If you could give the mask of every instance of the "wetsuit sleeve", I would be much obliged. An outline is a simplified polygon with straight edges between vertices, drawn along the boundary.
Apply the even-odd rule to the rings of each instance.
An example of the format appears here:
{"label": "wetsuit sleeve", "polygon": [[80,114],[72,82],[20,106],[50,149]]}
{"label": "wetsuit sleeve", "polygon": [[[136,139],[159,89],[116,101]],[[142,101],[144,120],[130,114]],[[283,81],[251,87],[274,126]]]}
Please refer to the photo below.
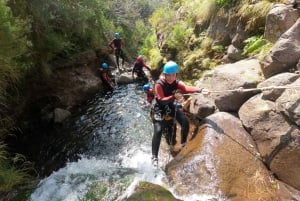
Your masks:
{"label": "wetsuit sleeve", "polygon": [[121,39],[121,48],[124,48],[125,44],[123,39]]}
{"label": "wetsuit sleeve", "polygon": [[114,48],[114,40],[112,40],[109,44],[109,48],[110,46],[113,50]]}
{"label": "wetsuit sleeve", "polygon": [[161,85],[159,84],[155,84],[155,88],[156,98],[163,103],[167,103],[166,104],[170,102],[174,101],[175,97],[173,95],[169,96],[165,96]]}
{"label": "wetsuit sleeve", "polygon": [[201,91],[202,90],[194,86],[189,86],[185,85],[182,81],[179,81],[178,84],[178,89],[179,89],[187,93],[193,93]]}
{"label": "wetsuit sleeve", "polygon": [[151,71],[152,70],[147,64],[143,63],[143,68],[144,66],[147,70]]}

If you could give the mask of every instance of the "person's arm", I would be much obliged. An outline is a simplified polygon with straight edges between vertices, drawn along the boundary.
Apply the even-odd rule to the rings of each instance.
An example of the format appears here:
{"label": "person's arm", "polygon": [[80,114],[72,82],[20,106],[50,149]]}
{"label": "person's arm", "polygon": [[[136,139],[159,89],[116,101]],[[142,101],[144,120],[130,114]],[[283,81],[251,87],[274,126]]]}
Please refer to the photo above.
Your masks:
{"label": "person's arm", "polygon": [[185,92],[186,93],[193,93],[198,92],[199,92],[199,93],[203,90],[198,88],[199,87],[185,85],[182,81],[179,81],[178,84],[178,89],[179,89]]}
{"label": "person's arm", "polygon": [[123,39],[121,39],[121,48],[124,48],[125,44]]}
{"label": "person's arm", "polygon": [[163,103],[167,103],[166,104],[175,100],[175,99],[174,95],[169,96],[165,96],[161,85],[159,84],[155,84],[155,88],[156,98]]}
{"label": "person's arm", "polygon": [[111,47],[111,49],[114,49],[114,39],[109,43],[109,47]]}
{"label": "person's arm", "polygon": [[152,69],[147,65],[148,64],[143,63],[143,67],[145,67],[150,73]]}

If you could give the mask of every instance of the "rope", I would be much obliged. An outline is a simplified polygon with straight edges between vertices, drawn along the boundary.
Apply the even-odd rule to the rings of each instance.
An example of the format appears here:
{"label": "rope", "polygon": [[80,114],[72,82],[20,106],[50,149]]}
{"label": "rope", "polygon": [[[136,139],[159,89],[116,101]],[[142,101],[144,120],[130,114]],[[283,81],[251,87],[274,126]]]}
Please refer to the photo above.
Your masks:
{"label": "rope", "polygon": [[[287,85],[285,86],[273,86],[257,88],[248,88],[246,89],[241,87],[241,88],[226,90],[214,90],[210,91],[209,89],[209,93],[215,93],[232,92],[243,92],[260,91],[264,91],[278,89],[295,89],[300,88],[300,85]],[[200,93],[192,93],[195,94],[202,94]],[[183,94],[186,95],[192,95],[190,94]]]}

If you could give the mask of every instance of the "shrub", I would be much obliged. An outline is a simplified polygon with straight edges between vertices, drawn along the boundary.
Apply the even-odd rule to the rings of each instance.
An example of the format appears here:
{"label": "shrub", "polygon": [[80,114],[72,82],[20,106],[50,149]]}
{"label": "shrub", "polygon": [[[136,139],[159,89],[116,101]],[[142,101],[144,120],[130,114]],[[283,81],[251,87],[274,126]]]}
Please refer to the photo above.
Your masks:
{"label": "shrub", "polygon": [[242,56],[243,55],[253,55],[257,54],[262,50],[263,46],[267,44],[267,41],[262,37],[264,36],[252,36],[244,41],[245,45],[246,44],[243,50]]}

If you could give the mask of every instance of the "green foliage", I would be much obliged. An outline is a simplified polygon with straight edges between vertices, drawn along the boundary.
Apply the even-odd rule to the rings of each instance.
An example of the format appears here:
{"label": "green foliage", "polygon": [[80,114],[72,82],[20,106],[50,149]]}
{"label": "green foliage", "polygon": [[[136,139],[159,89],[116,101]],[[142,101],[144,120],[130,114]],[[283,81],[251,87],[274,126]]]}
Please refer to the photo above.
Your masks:
{"label": "green foliage", "polygon": [[140,53],[141,54],[145,56],[147,60],[147,64],[151,66],[152,68],[160,66],[163,60],[163,58],[160,53],[160,50],[158,49],[156,43],[157,45],[156,35],[153,33],[150,34],[152,35],[148,35],[145,39],[141,48]]}
{"label": "green foliage", "polygon": [[245,45],[246,44],[243,50],[242,56],[243,55],[253,55],[257,54],[262,50],[263,46],[267,44],[267,41],[262,37],[264,36],[252,36],[244,41]]}
{"label": "green foliage", "polygon": [[217,6],[220,7],[225,7],[230,5],[232,0],[216,0]]}
{"label": "green foliage", "polygon": [[110,201],[112,199],[117,199],[117,197],[120,193],[125,191],[131,183],[132,182],[132,178],[129,174],[123,178],[113,178],[109,181],[97,181],[92,183],[88,186],[88,190],[84,196],[84,197],[79,200],[84,201],[88,201],[95,200],[93,201],[107,200],[108,196]]}
{"label": "green foliage", "polygon": [[186,43],[185,41],[187,41],[188,37],[192,34],[192,30],[187,28],[186,24],[184,23],[177,23],[179,24],[175,24],[172,29],[172,32],[171,32],[167,42],[168,46],[169,47],[175,49],[182,49],[184,48]]}
{"label": "green foliage", "polygon": [[225,50],[224,46],[220,45],[215,45],[217,46],[213,46],[212,49],[213,50],[217,52],[223,52]]}
{"label": "green foliage", "polygon": [[90,185],[89,188],[88,192],[86,194],[84,199],[82,199],[82,201],[97,200],[101,200],[103,199],[105,195],[108,190],[108,188],[107,184],[101,183],[94,183]]}
{"label": "green foliage", "polygon": [[206,22],[209,21],[216,11],[217,7],[216,2],[211,0],[206,0],[196,1],[192,0],[194,1],[186,1],[184,5],[185,9],[187,13],[187,19],[191,19],[191,26],[193,26],[197,24],[201,24]]}
{"label": "green foliage", "polygon": [[173,24],[174,21],[175,11],[169,8],[161,8],[154,11],[154,12],[149,19],[149,21],[152,26],[152,27],[156,28],[160,27],[161,28],[168,28],[167,24]]}
{"label": "green foliage", "polygon": [[[27,163],[25,159],[24,161],[24,157],[20,155],[16,155],[16,156],[12,158],[11,163],[8,156],[8,154],[6,151],[6,146],[2,143],[0,141],[0,191],[4,192],[12,190],[15,186],[23,183],[29,180],[29,175],[25,172],[28,170],[26,166],[27,166],[28,162]],[[22,168],[16,169],[16,165],[24,166]]]}
{"label": "green foliage", "polygon": [[13,95],[18,93],[17,86],[20,80],[24,75],[30,67],[30,63],[26,61],[27,54],[29,53],[28,49],[31,43],[27,40],[26,35],[28,32],[28,26],[27,21],[22,20],[18,18],[13,17],[11,10],[8,6],[5,5],[3,1],[0,1],[0,66],[0,133],[0,140],[4,139],[7,134],[14,121],[12,119],[8,114],[9,107],[13,103],[12,99],[17,97]]}
{"label": "green foliage", "polygon": [[268,42],[264,45],[262,47],[259,54],[258,59],[262,60],[269,52],[270,50],[274,45],[274,44],[268,41],[266,41]]}
{"label": "green foliage", "polygon": [[272,6],[274,4],[268,1],[264,0],[257,3],[249,5],[248,3],[244,3],[239,9],[237,13],[238,17],[239,15],[240,20],[246,23],[246,30],[249,31],[256,32],[256,34],[261,34],[263,33],[263,29],[265,22],[265,18]]}
{"label": "green foliage", "polygon": [[98,47],[102,42],[102,27],[101,20],[104,19],[105,12],[109,9],[108,4],[98,0],[76,0],[72,1],[66,0],[43,0],[43,3],[39,0],[28,1],[28,2],[33,21],[33,31],[32,38],[36,51],[36,58],[39,64],[48,63],[55,59],[63,58],[67,58],[74,54],[85,50],[89,48]]}
{"label": "green foliage", "polygon": [[27,22],[22,20],[18,18],[14,18],[11,11],[9,7],[7,7],[1,0],[0,5],[0,47],[1,45],[0,54],[0,74],[4,76],[0,76],[0,91],[5,90],[8,84],[14,83],[15,84],[18,80],[20,71],[27,70],[23,68],[27,66],[18,65],[18,63],[27,52],[30,44],[27,40],[26,35],[28,31]]}
{"label": "green foliage", "polygon": [[201,42],[201,46],[200,44],[201,49],[206,50],[212,49],[211,48],[212,43],[213,45],[213,39],[208,37],[205,37]]}

